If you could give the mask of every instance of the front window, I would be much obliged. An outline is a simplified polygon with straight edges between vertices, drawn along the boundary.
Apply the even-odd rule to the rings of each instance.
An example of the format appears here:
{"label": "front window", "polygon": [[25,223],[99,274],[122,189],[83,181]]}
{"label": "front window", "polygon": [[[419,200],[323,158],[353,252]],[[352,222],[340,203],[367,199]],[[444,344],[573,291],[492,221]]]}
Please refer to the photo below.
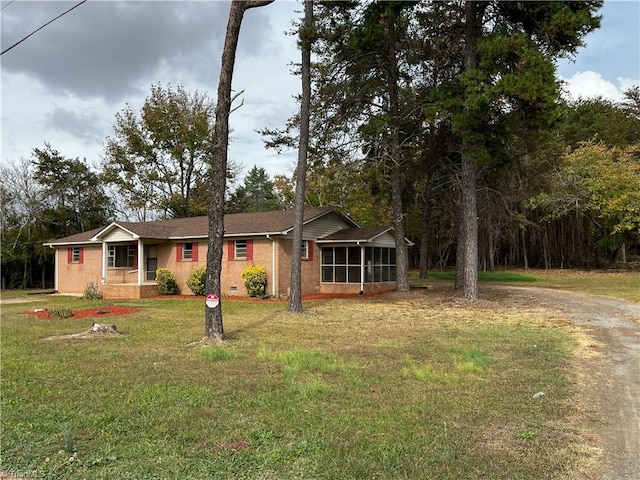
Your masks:
{"label": "front window", "polygon": [[193,258],[193,243],[183,243],[182,246],[182,260],[192,260]]}
{"label": "front window", "polygon": [[72,248],[71,259],[71,263],[81,263],[81,247],[74,247]]}
{"label": "front window", "polygon": [[132,268],[134,264],[134,247],[130,245],[110,245],[108,249],[107,266],[114,268]]}
{"label": "front window", "polygon": [[309,250],[310,244],[309,246],[309,241],[305,240],[302,240],[301,249],[301,258],[306,260],[310,258],[309,254]]}
{"label": "front window", "polygon": [[236,240],[234,243],[234,258],[247,258],[247,241],[245,240]]}

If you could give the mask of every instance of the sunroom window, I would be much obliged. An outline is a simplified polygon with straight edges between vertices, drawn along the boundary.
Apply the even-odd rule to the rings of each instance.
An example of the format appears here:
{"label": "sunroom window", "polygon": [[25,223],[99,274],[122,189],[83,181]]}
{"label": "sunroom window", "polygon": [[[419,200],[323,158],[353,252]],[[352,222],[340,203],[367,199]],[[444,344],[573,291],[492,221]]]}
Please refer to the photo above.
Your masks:
{"label": "sunroom window", "polygon": [[[323,247],[322,252],[322,282],[329,283],[360,283],[362,268],[361,260],[362,251],[361,247]],[[396,264],[396,248],[384,247],[365,247],[364,270],[365,274],[364,283],[395,282],[397,277]]]}

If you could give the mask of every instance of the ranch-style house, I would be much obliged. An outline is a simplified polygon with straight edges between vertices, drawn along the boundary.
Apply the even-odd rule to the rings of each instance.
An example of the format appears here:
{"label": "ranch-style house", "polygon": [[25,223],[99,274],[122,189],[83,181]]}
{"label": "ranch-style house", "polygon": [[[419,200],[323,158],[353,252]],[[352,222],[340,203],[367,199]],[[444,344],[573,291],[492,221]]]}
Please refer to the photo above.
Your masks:
{"label": "ranch-style house", "polygon": [[[206,264],[208,241],[208,220],[207,216],[142,222],[115,221],[107,226],[45,243],[55,250],[55,288],[59,293],[82,294],[88,284],[96,284],[107,299],[128,299],[158,296],[155,278],[157,268],[169,268],[177,280],[181,294],[192,294],[185,282],[193,270]],[[302,248],[302,295],[372,293],[396,289],[396,251],[392,227],[362,228],[347,216],[329,207],[305,209]],[[245,296],[246,292],[240,273],[251,264],[263,265],[268,277],[267,294],[276,297],[287,297],[289,293],[293,240],[294,210],[225,215],[224,251],[220,294],[226,296]]]}

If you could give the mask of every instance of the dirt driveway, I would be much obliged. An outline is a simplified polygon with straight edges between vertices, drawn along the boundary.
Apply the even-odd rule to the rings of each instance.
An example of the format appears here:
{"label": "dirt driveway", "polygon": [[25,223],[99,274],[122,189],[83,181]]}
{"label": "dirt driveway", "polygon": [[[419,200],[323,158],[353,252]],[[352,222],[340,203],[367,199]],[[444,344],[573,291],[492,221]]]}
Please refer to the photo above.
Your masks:
{"label": "dirt driveway", "polygon": [[604,427],[598,433],[603,439],[604,480],[640,480],[640,305],[611,298],[543,288],[504,285],[483,287],[481,293],[486,297],[497,296],[524,307],[537,306],[550,315],[566,317],[584,330],[603,355],[596,360],[588,363],[585,368],[594,369],[586,372],[591,380],[589,399],[595,405],[603,405],[600,413],[605,421]]}

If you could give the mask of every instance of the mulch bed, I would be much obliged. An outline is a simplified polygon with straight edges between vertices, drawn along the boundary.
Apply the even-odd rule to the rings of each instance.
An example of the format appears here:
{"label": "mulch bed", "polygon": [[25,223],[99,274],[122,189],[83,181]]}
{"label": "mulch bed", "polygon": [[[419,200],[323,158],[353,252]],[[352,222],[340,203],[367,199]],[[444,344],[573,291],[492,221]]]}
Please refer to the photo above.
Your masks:
{"label": "mulch bed", "polygon": [[[304,295],[302,296],[303,301],[311,300],[330,299],[341,299],[369,297],[376,297],[392,293],[395,291],[380,291],[382,292],[366,293],[362,295],[355,293],[344,294],[334,293],[319,293]],[[235,296],[226,296],[222,297],[221,301],[240,301],[244,302],[248,301],[257,302],[276,302],[285,303],[289,301],[287,297],[277,298],[269,297],[263,298],[259,298],[244,296]],[[164,299],[173,299],[196,300],[204,302],[205,298],[204,296],[187,295],[159,295],[153,298]]]}
{"label": "mulch bed", "polygon": [[51,316],[47,310],[24,312],[25,314],[34,315],[39,319],[51,321],[56,320],[73,320],[87,318],[119,316],[139,312],[140,308],[125,307],[116,305],[109,305],[107,306],[73,310],[73,316],[66,318],[59,318]]}

